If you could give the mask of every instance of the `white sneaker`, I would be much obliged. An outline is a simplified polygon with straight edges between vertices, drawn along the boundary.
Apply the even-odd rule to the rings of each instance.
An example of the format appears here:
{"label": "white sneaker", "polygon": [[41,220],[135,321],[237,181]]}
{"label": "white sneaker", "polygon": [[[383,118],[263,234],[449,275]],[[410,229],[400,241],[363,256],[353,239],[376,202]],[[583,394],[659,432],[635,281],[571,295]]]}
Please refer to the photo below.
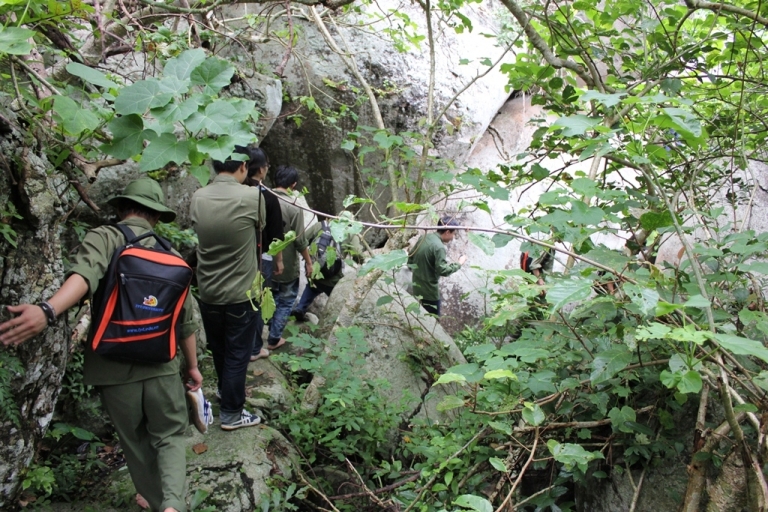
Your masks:
{"label": "white sneaker", "polygon": [[241,413],[240,420],[232,423],[221,423],[221,429],[226,431],[230,431],[245,427],[254,426],[260,424],[261,420],[258,416],[247,411],[244,408]]}
{"label": "white sneaker", "polygon": [[205,399],[201,388],[195,391],[187,391],[186,396],[190,409],[190,419],[200,433],[205,434],[209,425],[213,423],[213,417],[211,403]]}

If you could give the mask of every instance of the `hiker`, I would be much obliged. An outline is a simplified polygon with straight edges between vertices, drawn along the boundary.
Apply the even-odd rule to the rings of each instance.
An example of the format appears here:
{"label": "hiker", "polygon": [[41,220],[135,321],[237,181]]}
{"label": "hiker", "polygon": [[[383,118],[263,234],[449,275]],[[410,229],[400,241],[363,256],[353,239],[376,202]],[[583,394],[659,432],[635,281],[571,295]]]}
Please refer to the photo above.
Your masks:
{"label": "hiker", "polygon": [[[330,295],[336,285],[344,275],[343,266],[343,258],[347,255],[358,256],[362,254],[362,246],[358,235],[350,235],[341,244],[333,239],[330,230],[330,226],[326,217],[318,215],[318,223],[314,223],[307,229],[307,237],[310,241],[310,253],[319,267],[317,272],[307,276],[307,283],[297,304],[291,312],[291,316],[295,317],[297,321],[302,322],[306,320],[306,312],[317,296],[321,294]],[[328,247],[334,247],[336,260],[333,265],[327,265],[326,252]],[[347,212],[342,212],[342,215],[346,214],[352,216]],[[311,254],[314,247],[315,253]]]}
{"label": "hiker", "polygon": [[[282,251],[274,256],[267,254],[270,244],[275,241],[282,241],[284,237],[282,216],[280,202],[275,195],[264,186],[263,181],[269,169],[269,161],[267,155],[260,147],[249,147],[248,176],[243,184],[257,188],[261,194],[261,199],[265,206],[266,219],[264,228],[257,233],[257,260],[264,280],[263,287],[272,287],[272,276],[281,274],[283,270]],[[260,307],[257,313],[257,323],[253,349],[250,360],[255,361],[269,356],[269,350],[263,347],[262,335],[264,324]]]}
{"label": "hiker", "polygon": [[[186,472],[185,432],[188,424],[184,387],[179,379],[180,359],[176,357],[165,363],[152,364],[127,362],[108,358],[94,352],[92,344],[87,343],[84,356],[84,384],[96,386],[119,437],[131,477],[138,493],[137,503],[150,506],[153,511],[186,511],[184,495]],[[8,307],[14,318],[0,325],[0,341],[4,345],[18,345],[42,332],[47,326],[55,324],[57,318],[85,298],[93,299],[115,251],[126,244],[125,235],[115,226],[100,226],[87,233],[62,286],[52,297],[38,305],[26,304]],[[116,208],[121,224],[137,236],[150,232],[157,222],[172,222],[177,214],[164,205],[161,186],[152,179],[146,178],[131,182],[122,193],[107,202]],[[186,388],[194,393],[199,390],[203,379],[197,367],[195,332],[198,326],[194,319],[191,294],[186,294],[179,322],[176,326],[177,340],[186,361]],[[139,242],[144,246],[152,246],[156,240],[151,236]],[[99,318],[93,318],[92,327],[99,324]]]}
{"label": "hiker", "polygon": [[466,260],[466,255],[461,255],[457,263],[447,263],[445,245],[454,239],[456,230],[450,228],[459,226],[458,222],[450,217],[443,217],[437,223],[442,229],[423,235],[417,243],[414,252],[408,257],[408,266],[413,270],[413,295],[419,299],[422,306],[427,312],[439,317],[441,309],[441,303],[438,285],[439,278],[448,276],[458,271]]}
{"label": "hiker", "polygon": [[304,258],[306,276],[312,276],[312,262],[309,252],[307,234],[305,228],[303,211],[292,203],[295,199],[292,194],[298,183],[298,171],[293,167],[284,165],[277,168],[274,179],[275,186],[274,192],[280,199],[280,204],[285,232],[292,231],[296,232],[296,238],[282,251],[284,268],[280,275],[273,275],[273,292],[275,299],[275,312],[271,322],[267,347],[270,351],[285,345],[286,340],[282,336],[294,303],[298,294],[300,269],[299,264],[299,253]]}
{"label": "hiker", "polygon": [[[241,186],[247,175],[247,161],[230,158],[225,161],[213,161],[215,176],[211,183],[195,192],[191,200],[190,213],[193,227],[198,237],[198,253],[197,276],[199,291],[199,303],[204,327],[218,380],[221,429],[228,431],[260,424],[260,418],[245,409],[245,385],[247,368],[253,348],[258,316],[247,295],[258,271],[256,233],[265,227],[265,205],[257,188]],[[234,155],[248,158],[248,148],[237,146]]]}

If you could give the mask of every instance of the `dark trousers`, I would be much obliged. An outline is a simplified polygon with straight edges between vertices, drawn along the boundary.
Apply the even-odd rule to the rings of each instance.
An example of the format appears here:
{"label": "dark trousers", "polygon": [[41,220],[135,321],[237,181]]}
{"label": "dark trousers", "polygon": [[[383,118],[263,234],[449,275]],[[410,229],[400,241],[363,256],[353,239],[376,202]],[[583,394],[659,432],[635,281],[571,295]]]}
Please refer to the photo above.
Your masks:
{"label": "dark trousers", "polygon": [[223,416],[239,415],[245,403],[245,385],[247,369],[254,344],[254,333],[257,322],[257,313],[253,310],[250,301],[225,305],[209,305],[199,300],[200,309],[209,349],[212,355],[217,376],[221,399],[220,409]]}
{"label": "dark trousers", "polygon": [[440,315],[440,310],[441,300],[435,300],[435,301],[423,299],[420,302],[423,308],[429,313],[439,317]]}
{"label": "dark trousers", "polygon": [[308,283],[304,289],[301,297],[295,310],[301,313],[305,313],[316,297],[323,293],[329,296],[333,290],[333,287],[324,285],[319,283],[313,286]]}

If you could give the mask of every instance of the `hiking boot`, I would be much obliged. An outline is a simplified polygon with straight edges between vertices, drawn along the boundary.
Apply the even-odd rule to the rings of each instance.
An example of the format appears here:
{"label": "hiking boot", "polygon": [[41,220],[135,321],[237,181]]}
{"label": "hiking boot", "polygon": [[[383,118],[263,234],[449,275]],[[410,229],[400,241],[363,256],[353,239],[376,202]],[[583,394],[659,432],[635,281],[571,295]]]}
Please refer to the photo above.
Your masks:
{"label": "hiking boot", "polygon": [[226,431],[230,431],[245,427],[254,426],[260,424],[261,420],[257,415],[250,413],[244,409],[243,409],[239,420],[231,423],[221,423],[221,429]]}
{"label": "hiking boot", "polygon": [[307,320],[306,315],[306,313],[298,310],[292,310],[291,312],[291,316],[292,316],[299,322],[304,322]]}
{"label": "hiking boot", "polygon": [[186,396],[190,409],[190,419],[200,433],[205,434],[209,425],[213,423],[213,417],[211,404],[203,395],[202,388],[195,391],[187,391]]}

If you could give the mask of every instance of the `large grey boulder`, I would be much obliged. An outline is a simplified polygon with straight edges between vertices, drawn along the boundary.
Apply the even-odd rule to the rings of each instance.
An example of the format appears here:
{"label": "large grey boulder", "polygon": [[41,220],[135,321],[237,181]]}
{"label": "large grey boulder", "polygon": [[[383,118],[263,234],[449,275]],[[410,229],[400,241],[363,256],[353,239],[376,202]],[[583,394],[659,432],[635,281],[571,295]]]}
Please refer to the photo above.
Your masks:
{"label": "large grey boulder", "polygon": [[[282,73],[285,92],[282,113],[262,143],[273,164],[291,163],[301,170],[299,186],[309,188],[309,204],[328,213],[341,211],[343,199],[350,194],[361,195],[369,177],[375,182],[386,176],[379,157],[372,154],[366,155],[364,166],[372,169],[371,174],[362,175],[355,154],[340,147],[346,131],[360,131],[360,127],[377,127],[373,112],[364,94],[352,92],[361,85],[339,54],[330,50],[322,34],[309,16],[294,15],[291,20],[293,32],[300,35],[288,51],[281,40],[259,41],[243,48],[259,67],[278,72],[287,57],[287,62]],[[425,42],[406,51],[398,51],[397,44],[387,34],[389,20],[372,21],[376,14],[392,10],[408,17],[419,26],[414,30],[421,35],[426,34],[425,15],[417,4],[385,0],[375,4],[358,6],[335,24],[324,18],[329,31],[339,47],[353,58],[363,77],[375,91],[385,126],[396,132],[421,130],[420,122],[426,117],[429,85],[429,53]],[[433,14],[439,45],[436,51],[435,103],[438,110],[488,67],[480,62],[487,57],[495,61],[505,51],[495,45],[495,40],[482,34],[496,30],[498,2],[492,1],[468,6],[463,11],[472,22],[473,30],[458,34],[452,29],[439,24],[437,14]],[[434,140],[436,154],[461,164],[509,94],[505,89],[507,77],[495,69],[469,87],[439,121],[441,127]],[[337,110],[343,103],[353,115],[337,116],[332,120],[322,119],[302,104],[301,97],[311,97],[320,108]],[[249,5],[224,8],[224,16],[233,19],[243,15]],[[376,200],[384,208],[390,199],[385,186],[378,186],[385,194]],[[284,17],[271,22],[275,29],[287,23]],[[243,54],[243,49],[232,47],[227,51]],[[506,58],[515,59],[511,52]]]}
{"label": "large grey boulder", "polygon": [[[408,397],[408,409],[405,414],[409,417],[419,417],[439,421],[447,419],[446,414],[437,410],[437,406],[446,394],[446,386],[432,386],[434,376],[431,371],[441,372],[454,365],[466,363],[465,359],[453,340],[435,319],[420,308],[413,297],[384,276],[376,281],[363,295],[359,295],[361,281],[354,272],[349,272],[336,286],[326,305],[320,326],[320,337],[327,337],[326,349],[333,352],[339,330],[351,326],[355,326],[364,330],[368,348],[362,370],[369,380],[382,379],[389,383],[389,388],[380,390],[391,403],[398,403],[404,395]],[[313,381],[308,392],[319,391],[318,397],[322,395],[322,383]]]}

